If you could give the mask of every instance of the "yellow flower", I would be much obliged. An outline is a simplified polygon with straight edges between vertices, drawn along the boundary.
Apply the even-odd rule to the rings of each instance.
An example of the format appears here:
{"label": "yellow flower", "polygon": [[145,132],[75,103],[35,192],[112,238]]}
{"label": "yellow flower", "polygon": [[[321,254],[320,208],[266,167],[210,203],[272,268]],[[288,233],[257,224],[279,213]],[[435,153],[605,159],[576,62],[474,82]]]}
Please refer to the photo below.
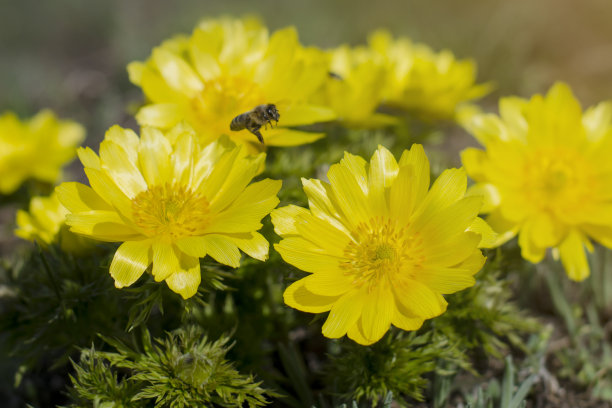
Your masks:
{"label": "yellow flower", "polygon": [[568,86],[557,82],[545,96],[535,95],[529,100],[516,97],[502,98],[499,103],[500,117],[492,114],[474,115],[466,126],[486,149],[469,148],[462,152],[462,161],[468,173],[476,182],[472,190],[487,197],[484,212],[490,213],[488,219],[492,227],[500,233],[499,245],[517,235],[523,258],[536,264],[545,256],[546,248],[554,248],[553,255],[559,255],[569,277],[574,280],[582,280],[590,274],[584,248],[592,249],[589,237],[612,249],[612,130],[611,126],[612,103],[602,103],[583,112]]}
{"label": "yellow flower", "polygon": [[206,20],[198,26],[190,37],[178,37],[164,43],[153,50],[151,57],[146,63],[134,62],[127,66],[131,81],[142,88],[149,102],[136,115],[139,124],[168,129],[183,119],[196,129],[204,145],[224,134],[236,142],[248,144],[252,151],[261,148],[255,136],[247,130],[235,132],[229,129],[232,119],[263,104],[275,104],[280,114],[279,126],[261,131],[266,145],[287,146],[309,143],[323,136],[323,134],[300,131],[287,128],[333,119],[334,115],[330,108],[308,104],[307,99],[323,82],[327,75],[327,62],[322,51],[300,46],[295,28],[288,28],[277,31],[269,37],[267,29],[255,19],[225,19]]}
{"label": "yellow flower", "polygon": [[454,120],[458,108],[467,102],[482,97],[490,91],[490,84],[475,85],[476,75],[476,65],[471,59],[456,60],[452,52],[446,50],[436,53],[429,47],[423,44],[415,44],[407,38],[401,38],[394,40],[390,34],[383,30],[375,31],[370,37],[369,44],[372,50],[384,58],[388,71],[388,76],[385,84],[384,95],[385,100],[388,105],[410,111],[427,119],[449,119]]}
{"label": "yellow flower", "polygon": [[392,124],[397,120],[391,116],[375,112],[381,102],[383,88],[381,84],[385,79],[386,71],[380,58],[369,50],[363,47],[350,48],[346,45],[327,52],[330,58],[329,70],[330,74],[322,89],[312,98],[324,105],[329,106],[336,112],[337,117],[345,126],[363,128],[378,127]]}
{"label": "yellow flower", "polygon": [[98,157],[90,148],[78,151],[91,187],[78,183],[64,183],[56,189],[61,202],[70,212],[66,221],[73,232],[103,241],[123,242],[115,254],[109,270],[116,287],[121,288],[133,284],[152,263],[151,272],[156,281],[165,280],[170,289],[187,299],[196,293],[201,279],[199,258],[209,255],[222,264],[238,268],[240,261],[240,249],[253,258],[265,260],[268,254],[268,243],[264,237],[255,231],[262,227],[260,222],[278,203],[277,193],[282,182],[267,179],[248,185],[264,163],[265,155],[247,156],[243,149],[224,138],[201,148],[194,131],[179,125],[165,135],[153,128],[143,128],[140,140],[133,131],[114,126],[106,134]]}
{"label": "yellow flower", "polygon": [[72,121],[59,121],[51,111],[43,110],[29,120],[23,122],[14,114],[10,112],[0,115],[0,194],[10,194],[17,190],[24,180],[31,178],[50,183],[55,183],[61,176],[61,167],[73,159],[76,153],[76,147],[84,138],[85,132],[82,126]]}
{"label": "yellow flower", "polygon": [[309,210],[292,205],[272,211],[272,219],[276,232],[284,238],[275,247],[285,261],[311,274],[287,287],[283,298],[290,307],[310,313],[330,312],[323,328],[323,335],[332,338],[338,338],[348,333],[348,337],[361,344],[371,344],[379,340],[392,325],[405,330],[417,330],[425,320],[443,314],[447,304],[443,296],[474,285],[473,275],[482,267],[485,259],[477,246],[489,243],[493,233],[483,220],[477,217],[483,197],[465,197],[467,178],[463,169],[452,169],[444,171],[429,190],[430,168],[422,146],[414,144],[410,151],[404,151],[399,163],[388,150],[380,146],[369,163],[360,157],[346,153],[341,163],[332,165],[328,173],[329,183],[314,179],[301,181],[309,200]]}
{"label": "yellow flower", "polygon": [[53,193],[47,197],[36,196],[31,199],[28,211],[18,210],[16,218],[17,228],[14,234],[26,240],[36,242],[44,248],[55,243],[59,243],[61,249],[66,252],[79,253],[84,251],[91,247],[90,243],[85,239],[70,232],[65,224],[65,218],[69,211],[62,205],[57,197],[56,193]]}

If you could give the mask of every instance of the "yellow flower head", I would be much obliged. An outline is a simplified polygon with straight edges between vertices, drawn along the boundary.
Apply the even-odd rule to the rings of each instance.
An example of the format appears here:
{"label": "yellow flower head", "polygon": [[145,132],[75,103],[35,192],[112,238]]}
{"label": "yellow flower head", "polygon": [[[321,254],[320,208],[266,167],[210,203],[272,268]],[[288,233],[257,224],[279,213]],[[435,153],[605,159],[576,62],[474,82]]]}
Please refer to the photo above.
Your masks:
{"label": "yellow flower head", "polygon": [[500,99],[500,117],[492,114],[480,114],[473,116],[466,126],[486,149],[469,148],[462,152],[462,161],[468,173],[476,182],[472,191],[486,194],[486,206],[482,209],[490,214],[488,220],[493,228],[500,233],[499,245],[517,234],[523,257],[534,263],[542,261],[547,247],[554,248],[553,255],[559,255],[569,277],[574,280],[582,280],[590,274],[584,248],[592,249],[589,237],[608,247],[612,246],[612,104],[604,103],[589,109],[583,114],[580,105],[567,85],[557,82],[545,96],[535,95],[529,100],[513,97]]}
{"label": "yellow flower head", "polygon": [[14,234],[26,240],[39,243],[42,247],[46,247],[52,244],[59,243],[61,249],[67,252],[78,253],[90,248],[90,243],[82,237],[76,235],[68,230],[68,228],[65,224],[65,218],[69,211],[62,205],[57,197],[56,193],[53,193],[47,197],[36,196],[31,199],[28,211],[18,210],[16,218],[17,228]]}
{"label": "yellow flower head", "polygon": [[110,273],[118,288],[132,285],[152,263],[151,272],[156,281],[164,280],[172,290],[187,298],[195,294],[200,282],[200,258],[209,255],[219,262],[237,268],[241,259],[239,249],[256,259],[265,260],[268,254],[268,243],[263,236],[256,232],[261,226],[260,222],[278,203],[277,193],[282,182],[268,179],[248,185],[265,161],[264,153],[255,157],[247,156],[243,149],[223,138],[202,148],[194,132],[180,125],[165,134],[153,128],[143,128],[140,140],[133,131],[114,126],[107,132],[98,156],[89,148],[78,151],[91,187],[78,183],[64,183],[56,189],[60,200],[70,212],[66,221],[73,232],[103,241],[123,242],[116,252],[110,267]]}
{"label": "yellow flower head", "polygon": [[257,19],[224,19],[206,20],[198,26],[190,37],[177,37],[155,48],[147,63],[133,62],[128,67],[131,81],[142,88],[149,102],[135,116],[140,124],[167,129],[184,119],[195,128],[204,144],[211,142],[224,134],[236,142],[249,144],[252,150],[261,148],[256,136],[247,130],[230,131],[230,124],[235,117],[252,110],[259,105],[274,104],[280,115],[277,127],[263,126],[261,131],[265,144],[281,146],[297,145],[311,142],[323,136],[319,133],[310,133],[287,128],[334,119],[332,109],[307,104],[307,99],[323,82],[327,75],[327,62],[322,51],[301,47],[295,29],[291,27],[277,31],[270,38],[267,30]]}
{"label": "yellow flower head", "polygon": [[17,190],[24,180],[31,178],[50,183],[55,183],[61,176],[61,168],[75,157],[76,147],[84,138],[85,132],[82,126],[72,121],[59,121],[52,112],[44,110],[28,120],[23,122],[14,114],[10,112],[0,115],[0,194],[10,194]]}
{"label": "yellow flower head", "polygon": [[482,97],[490,91],[490,84],[475,85],[476,75],[476,64],[470,59],[456,60],[452,52],[446,50],[436,53],[429,47],[423,44],[415,44],[406,38],[393,39],[389,33],[383,30],[378,30],[370,36],[369,43],[372,50],[384,58],[388,71],[388,75],[384,92],[385,101],[389,105],[413,112],[425,118],[432,119],[449,119],[454,120],[458,107],[467,102]]}
{"label": "yellow flower head", "polygon": [[328,173],[329,183],[314,179],[302,181],[309,200],[309,210],[291,205],[272,211],[272,219],[276,232],[284,238],[275,247],[285,261],[311,274],[288,287],[284,294],[284,301],[291,307],[310,313],[330,312],[323,328],[323,335],[337,339],[345,334],[356,342],[366,345],[378,341],[392,325],[405,330],[417,330],[425,320],[443,314],[447,304],[442,296],[474,285],[473,275],[482,267],[485,260],[478,246],[490,241],[492,232],[483,220],[477,217],[483,197],[465,197],[467,178],[463,169],[452,169],[444,171],[429,190],[430,168],[422,146],[414,144],[410,151],[405,151],[398,163],[388,150],[380,146],[368,163],[360,157],[346,153],[341,163],[332,165]]}
{"label": "yellow flower head", "polygon": [[337,115],[337,119],[347,126],[354,127],[377,127],[391,124],[395,122],[395,118],[376,112],[383,96],[381,84],[385,79],[386,71],[381,58],[364,47],[351,48],[347,46],[342,46],[328,52],[330,60],[328,77],[323,87],[315,96],[314,100],[332,108]]}

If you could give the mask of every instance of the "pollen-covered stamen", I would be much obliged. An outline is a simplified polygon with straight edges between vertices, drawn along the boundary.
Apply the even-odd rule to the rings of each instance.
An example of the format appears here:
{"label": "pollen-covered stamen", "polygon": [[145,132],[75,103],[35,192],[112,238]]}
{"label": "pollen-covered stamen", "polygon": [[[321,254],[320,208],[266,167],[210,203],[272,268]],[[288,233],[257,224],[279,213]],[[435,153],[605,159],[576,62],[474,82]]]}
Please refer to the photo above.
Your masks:
{"label": "pollen-covered stamen", "polygon": [[174,239],[191,236],[201,235],[204,231],[209,222],[209,201],[202,195],[183,186],[166,184],[159,186],[154,186],[136,196],[132,201],[133,218],[135,223],[142,231],[144,235],[151,237],[167,236]]}
{"label": "pollen-covered stamen", "polygon": [[346,275],[351,277],[354,285],[360,286],[366,283],[370,289],[377,284],[380,280],[386,277],[392,279],[400,273],[410,277],[419,270],[424,261],[420,238],[415,235],[409,235],[407,226],[400,227],[392,220],[381,217],[377,217],[359,225],[354,232],[354,240],[349,243],[343,252],[346,260],[341,265]]}

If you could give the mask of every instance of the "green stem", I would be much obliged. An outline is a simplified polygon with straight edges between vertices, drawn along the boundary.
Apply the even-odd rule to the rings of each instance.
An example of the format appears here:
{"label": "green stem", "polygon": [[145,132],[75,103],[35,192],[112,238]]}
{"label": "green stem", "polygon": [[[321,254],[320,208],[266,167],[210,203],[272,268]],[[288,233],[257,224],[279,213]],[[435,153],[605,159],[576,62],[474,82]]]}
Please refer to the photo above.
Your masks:
{"label": "green stem", "polygon": [[43,264],[43,268],[46,272],[52,285],[54,291],[63,310],[64,310],[64,305],[60,290],[58,285],[54,277],[49,264],[43,252],[41,247],[39,245],[39,254],[41,258]]}

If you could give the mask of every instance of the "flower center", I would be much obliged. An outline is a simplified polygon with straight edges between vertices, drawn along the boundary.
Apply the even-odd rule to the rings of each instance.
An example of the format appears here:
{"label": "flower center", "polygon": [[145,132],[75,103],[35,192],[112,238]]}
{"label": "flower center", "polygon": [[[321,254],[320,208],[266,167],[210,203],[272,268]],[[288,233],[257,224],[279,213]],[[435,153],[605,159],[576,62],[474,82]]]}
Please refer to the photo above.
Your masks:
{"label": "flower center", "polygon": [[422,240],[416,235],[409,235],[407,226],[399,226],[392,220],[381,217],[377,217],[359,225],[353,235],[354,240],[349,243],[344,251],[345,261],[341,263],[341,267],[347,276],[351,276],[355,285],[360,287],[366,283],[370,289],[384,279],[392,279],[400,274],[407,277],[413,276],[421,267],[425,259],[421,248]]}
{"label": "flower center", "polygon": [[174,239],[202,234],[209,222],[208,200],[200,194],[180,185],[165,184],[160,186],[154,186],[136,196],[132,201],[133,218],[135,223],[146,236],[153,237],[165,236],[169,238]]}
{"label": "flower center", "polygon": [[228,134],[230,123],[234,117],[251,110],[260,104],[267,103],[262,91],[258,85],[250,80],[239,76],[223,76],[211,81],[207,81],[204,85],[204,89],[197,97],[192,100],[192,105],[196,115],[199,126],[198,130],[215,138],[222,134]]}
{"label": "flower center", "polygon": [[524,169],[524,187],[529,201],[535,204],[542,210],[567,213],[578,210],[587,202],[591,201],[596,187],[596,178],[589,163],[578,152],[574,150],[557,147],[558,148],[541,149],[537,151],[526,161]]}

